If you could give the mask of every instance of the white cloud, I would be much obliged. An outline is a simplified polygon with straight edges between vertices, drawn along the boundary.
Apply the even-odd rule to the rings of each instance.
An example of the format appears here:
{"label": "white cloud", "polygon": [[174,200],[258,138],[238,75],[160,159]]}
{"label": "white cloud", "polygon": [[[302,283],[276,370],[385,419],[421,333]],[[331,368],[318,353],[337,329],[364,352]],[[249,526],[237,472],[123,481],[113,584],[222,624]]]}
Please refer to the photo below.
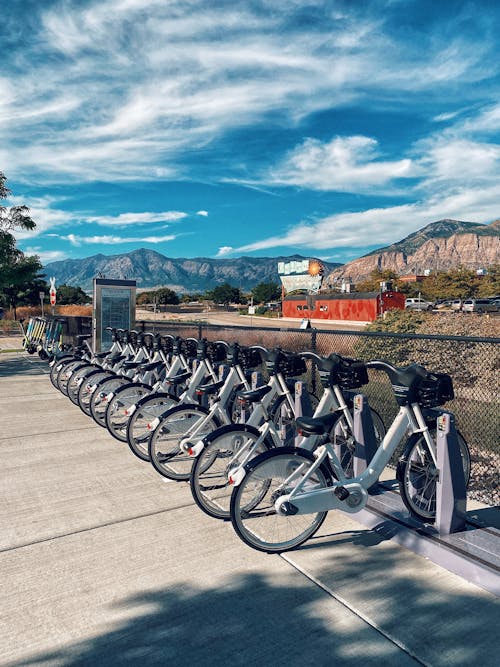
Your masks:
{"label": "white cloud", "polygon": [[208,217],[209,214],[208,213],[206,210],[201,210],[196,212],[196,215],[204,217]]}
{"label": "white cloud", "polygon": [[38,255],[43,265],[52,262],[66,259],[68,255],[64,251],[56,250],[43,250],[38,247],[27,247],[22,251],[27,255]]}
{"label": "white cloud", "polygon": [[125,243],[134,243],[138,245],[142,243],[149,243],[153,244],[167,242],[175,240],[176,236],[174,235],[157,236],[135,237],[124,237],[113,235],[97,235],[85,237],[86,236],[79,236],[72,233],[65,236],[60,236],[61,239],[69,241],[73,246],[80,246],[83,244],[113,245]]}
{"label": "white cloud", "polygon": [[229,249],[226,253],[237,254],[287,246],[324,250],[332,250],[343,247],[364,248],[375,243],[381,246],[390,244],[402,239],[426,225],[437,220],[448,218],[483,223],[489,222],[500,217],[500,181],[493,185],[481,188],[458,188],[444,196],[436,195],[422,201],[402,205],[331,215],[309,224],[303,223],[292,227],[286,234],[265,239],[236,248]]}
{"label": "white cloud", "polygon": [[[270,113],[278,114],[283,123],[296,122],[311,112],[365,102],[384,108],[405,101],[409,93],[442,91],[443,83],[460,82],[460,92],[454,98],[467,96],[467,82],[476,84],[493,73],[487,54],[492,42],[485,38],[479,45],[468,41],[452,30],[445,41],[438,32],[428,35],[424,48],[412,45],[411,39],[402,44],[397,34],[386,29],[383,15],[350,7],[340,12],[325,5],[321,22],[300,21],[303,3],[268,2],[261,6],[241,2],[231,7],[194,0],[190,2],[151,0],[145,5],[138,0],[96,0],[85,5],[63,2],[47,8],[40,2],[33,39],[16,57],[15,73],[0,80],[0,163],[9,164],[10,178],[28,178],[36,175],[46,181],[156,179],[187,177],[189,169],[183,161],[190,149],[200,151],[231,129],[265,121]],[[298,163],[285,177],[305,182],[305,186],[324,189],[333,176],[327,171],[330,158],[326,153],[319,161],[325,178],[307,180]],[[406,174],[407,162],[375,160],[379,167],[365,165],[367,177],[377,183],[400,169]],[[353,163],[359,173],[363,164]],[[217,175],[224,179],[231,173]]]}
{"label": "white cloud", "polygon": [[123,213],[115,216],[88,216],[86,221],[105,226],[117,226],[121,227],[131,225],[140,225],[161,222],[174,222],[186,218],[189,214],[179,211],[168,211],[164,212]]}
{"label": "white cloud", "polygon": [[284,161],[270,172],[266,180],[281,185],[291,185],[320,190],[365,192],[384,185],[395,179],[415,176],[416,171],[409,159],[390,161],[378,159],[378,144],[375,139],[364,136],[353,136],[343,137],[337,136],[326,144],[316,139],[308,138],[288,155]]}
{"label": "white cloud", "polygon": [[500,176],[500,145],[491,143],[481,143],[462,138],[453,139],[445,135],[436,139],[427,140],[424,144],[428,149],[422,158],[421,164],[425,169],[426,176],[424,183],[428,186],[435,181],[454,181],[464,184],[472,182],[479,182],[484,184],[490,181],[497,181]]}
{"label": "white cloud", "polygon": [[218,257],[222,257],[232,253],[234,249],[230,246],[223,246],[219,248],[219,249],[216,256]]}

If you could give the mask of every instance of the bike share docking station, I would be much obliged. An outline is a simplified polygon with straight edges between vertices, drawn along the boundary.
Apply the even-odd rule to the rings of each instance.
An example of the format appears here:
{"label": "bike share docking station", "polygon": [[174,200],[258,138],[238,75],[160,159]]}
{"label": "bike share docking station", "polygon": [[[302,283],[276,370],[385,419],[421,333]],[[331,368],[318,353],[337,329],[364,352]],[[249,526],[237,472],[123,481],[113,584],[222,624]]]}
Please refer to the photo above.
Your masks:
{"label": "bike share docking station", "polygon": [[[436,523],[426,524],[412,517],[404,505],[393,481],[380,481],[369,490],[370,496],[366,507],[355,516],[360,523],[437,564],[500,597],[500,533],[497,508],[488,508],[466,512],[466,487],[454,417],[451,413],[436,409],[437,415]],[[354,475],[358,475],[367,468],[377,448],[377,444],[367,398],[362,393],[354,396],[354,433],[356,444],[354,459]],[[496,513],[496,525],[487,519]]]}

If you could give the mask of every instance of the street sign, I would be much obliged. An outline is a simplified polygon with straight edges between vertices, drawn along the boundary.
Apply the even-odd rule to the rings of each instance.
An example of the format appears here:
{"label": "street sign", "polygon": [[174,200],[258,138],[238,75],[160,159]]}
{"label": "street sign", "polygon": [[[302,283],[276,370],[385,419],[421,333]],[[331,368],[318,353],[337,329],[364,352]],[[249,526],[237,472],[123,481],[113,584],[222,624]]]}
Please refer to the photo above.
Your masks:
{"label": "street sign", "polygon": [[[55,286],[56,278],[51,276],[50,281],[50,292],[49,290],[50,298],[50,302],[51,306],[55,306],[56,302],[56,290]],[[54,315],[54,310],[53,313]]]}

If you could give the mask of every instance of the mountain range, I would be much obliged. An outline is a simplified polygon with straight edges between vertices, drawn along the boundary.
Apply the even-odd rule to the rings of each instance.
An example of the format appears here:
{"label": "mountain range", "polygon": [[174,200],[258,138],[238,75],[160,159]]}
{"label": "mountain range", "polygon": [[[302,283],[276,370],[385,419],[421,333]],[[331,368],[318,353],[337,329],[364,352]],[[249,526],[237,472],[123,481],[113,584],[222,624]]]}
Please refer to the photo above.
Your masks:
{"label": "mountain range", "polygon": [[[139,290],[156,287],[167,287],[179,293],[202,293],[226,282],[245,291],[249,291],[258,284],[264,282],[279,283],[278,268],[278,261],[300,261],[307,258],[297,255],[282,257],[242,257],[231,259],[193,258],[169,258],[156,251],[142,248],[129,253],[110,256],[100,254],[82,259],[70,259],[50,263],[45,266],[46,275],[55,276],[57,283],[82,287],[86,291],[91,291],[93,278],[99,276],[112,279],[135,279]],[[332,263],[322,262],[325,267],[325,274],[342,265]]]}
{"label": "mountain range", "polygon": [[355,283],[367,279],[373,270],[390,270],[400,275],[423,274],[427,271],[447,271],[460,266],[475,270],[482,269],[500,262],[500,218],[487,225],[447,219],[443,219],[429,224],[416,232],[391,245],[371,252],[336,269],[328,275],[325,282],[332,286],[340,280],[349,279]]}
{"label": "mountain range", "polygon": [[[50,263],[45,266],[46,275],[56,276],[57,284],[77,285],[90,292],[93,278],[97,276],[118,279],[136,279],[138,289],[166,286],[179,293],[204,292],[226,282],[245,291],[262,282],[279,282],[277,267],[279,261],[302,260],[306,258],[299,255],[284,257],[242,257],[230,259],[196,258],[169,258],[156,251],[141,248],[128,253],[109,256],[101,254],[82,259],[70,259]],[[374,269],[391,270],[400,275],[423,273],[427,270],[444,271],[460,266],[473,269],[485,268],[500,261],[500,219],[488,225],[445,219],[431,223],[414,233],[395,243],[377,250],[343,265],[322,261],[325,269],[324,286],[333,286],[346,278],[356,283],[367,278]]]}

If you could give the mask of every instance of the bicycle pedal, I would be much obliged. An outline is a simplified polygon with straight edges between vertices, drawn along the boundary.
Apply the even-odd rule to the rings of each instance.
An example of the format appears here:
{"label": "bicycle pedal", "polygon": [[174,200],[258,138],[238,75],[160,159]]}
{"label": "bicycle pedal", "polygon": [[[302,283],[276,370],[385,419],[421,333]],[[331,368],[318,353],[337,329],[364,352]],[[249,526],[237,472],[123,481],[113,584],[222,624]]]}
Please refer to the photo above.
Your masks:
{"label": "bicycle pedal", "polygon": [[339,486],[335,488],[334,492],[337,497],[342,501],[346,500],[349,497],[350,493],[346,488],[342,486]]}

